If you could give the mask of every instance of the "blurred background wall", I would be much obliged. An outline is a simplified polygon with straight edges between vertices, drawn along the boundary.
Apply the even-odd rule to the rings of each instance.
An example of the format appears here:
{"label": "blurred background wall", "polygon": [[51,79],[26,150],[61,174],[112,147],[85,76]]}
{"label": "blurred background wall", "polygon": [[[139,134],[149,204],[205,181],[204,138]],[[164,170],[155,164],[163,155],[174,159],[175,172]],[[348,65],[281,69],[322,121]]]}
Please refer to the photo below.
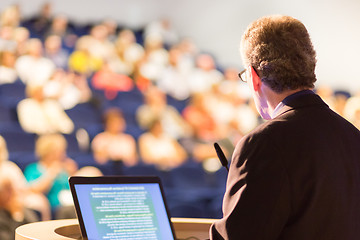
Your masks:
{"label": "blurred background wall", "polygon": [[[162,18],[168,18],[181,37],[192,37],[200,49],[214,54],[221,65],[226,66],[232,65],[242,68],[242,64],[238,51],[241,34],[249,23],[261,16],[272,14],[284,14],[293,16],[301,20],[307,27],[313,40],[318,57],[317,75],[318,79],[317,86],[326,84],[334,88],[347,90],[354,93],[360,90],[359,60],[360,50],[360,0],[303,0],[299,1],[285,0],[253,0],[249,1],[239,0],[128,0],[54,0],[49,2],[53,4],[53,14],[61,13],[65,14],[73,21],[81,23],[98,21],[108,18],[116,20],[119,24],[136,29],[144,27],[148,22]],[[0,11],[10,4],[18,3],[24,17],[28,17],[37,13],[45,0],[0,0]]]}

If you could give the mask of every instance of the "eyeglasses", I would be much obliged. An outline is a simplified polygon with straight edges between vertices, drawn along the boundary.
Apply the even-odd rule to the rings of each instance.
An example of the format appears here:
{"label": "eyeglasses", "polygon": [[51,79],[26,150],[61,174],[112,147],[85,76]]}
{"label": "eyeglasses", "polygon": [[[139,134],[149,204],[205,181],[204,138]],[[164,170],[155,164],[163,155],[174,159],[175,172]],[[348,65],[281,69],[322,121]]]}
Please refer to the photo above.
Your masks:
{"label": "eyeglasses", "polygon": [[240,77],[240,80],[246,83],[247,82],[246,75],[246,69],[245,69],[239,73],[238,74],[239,79]]}

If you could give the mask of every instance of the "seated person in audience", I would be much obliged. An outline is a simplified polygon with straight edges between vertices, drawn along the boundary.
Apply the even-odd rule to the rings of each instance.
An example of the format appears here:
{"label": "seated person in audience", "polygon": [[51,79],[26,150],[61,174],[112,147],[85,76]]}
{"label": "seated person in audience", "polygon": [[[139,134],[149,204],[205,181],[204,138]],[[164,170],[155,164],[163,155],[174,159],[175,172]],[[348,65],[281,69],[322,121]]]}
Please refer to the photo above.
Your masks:
{"label": "seated person in audience", "polygon": [[217,124],[213,116],[209,110],[209,106],[207,105],[207,101],[208,93],[198,93],[193,96],[189,105],[183,110],[182,114],[184,118],[191,127],[194,133],[194,136],[183,141],[183,145],[186,147],[187,151],[191,153],[194,160],[201,162],[216,157],[216,153],[212,144],[220,138],[221,139],[225,133],[224,128]]}
{"label": "seated person in audience", "polygon": [[33,38],[28,41],[27,50],[28,51],[26,55],[20,56],[17,60],[15,64],[15,68],[21,80],[27,85],[43,85],[48,81],[55,70],[55,65],[50,59],[43,57],[43,44],[39,39]]}
{"label": "seated person in audience", "polygon": [[120,61],[118,68],[119,72],[131,76],[135,72],[140,60],[144,57],[144,49],[141,45],[136,42],[136,38],[134,32],[128,29],[124,29],[119,33],[117,38],[115,42],[116,51]]}
{"label": "seated person in audience", "polygon": [[48,29],[51,23],[53,16],[53,5],[50,1],[45,1],[41,6],[38,12],[34,15],[27,19],[22,19],[22,24],[26,26],[31,30],[33,34],[39,37],[42,37]]}
{"label": "seated person in audience", "polygon": [[94,137],[92,144],[92,149],[95,160],[100,164],[104,164],[109,161],[120,162],[128,166],[132,166],[136,164],[138,160],[136,145],[135,139],[131,135],[124,133],[126,127],[126,123],[122,113],[119,108],[110,108],[105,112],[104,117],[104,124],[105,130]]}
{"label": "seated person in audience", "polygon": [[52,35],[55,35],[60,37],[64,47],[68,49],[73,50],[74,47],[77,39],[78,38],[69,27],[69,22],[68,17],[62,14],[57,14],[52,20],[51,25],[45,34],[45,37]]}
{"label": "seated person in audience", "polygon": [[217,138],[220,133],[219,129],[214,118],[211,114],[208,106],[206,100],[208,93],[198,93],[193,96],[189,105],[183,110],[182,114],[185,120],[192,127],[194,134],[195,138],[204,141],[213,141]]}
{"label": "seated person in audience", "polygon": [[179,39],[178,33],[172,24],[170,19],[166,18],[162,18],[154,21],[149,22],[145,27],[144,32],[144,38],[148,37],[149,36],[158,36],[162,38],[165,46],[166,47],[168,47],[178,43]]}
{"label": "seated person in audience", "polygon": [[136,112],[136,118],[138,123],[140,127],[147,130],[154,120],[155,119],[159,119],[161,122],[163,127],[163,131],[168,135],[176,139],[180,139],[186,137],[188,137],[192,135],[191,127],[187,124],[179,112],[174,107],[167,104],[167,99],[165,94],[161,90],[154,86],[151,86],[145,93],[145,103],[138,108]]}
{"label": "seated person in audience", "polygon": [[45,46],[44,56],[51,60],[55,65],[58,68],[66,69],[67,67],[68,55],[69,55],[67,51],[62,48],[62,44],[61,39],[59,36],[55,35],[49,35],[45,40],[44,46]]}
{"label": "seated person in audience", "polygon": [[[11,188],[11,193],[15,202],[11,209],[8,209],[13,217],[18,219],[13,220],[22,220],[22,216],[23,218],[25,213],[34,210],[40,214],[41,220],[50,220],[50,208],[49,203],[45,196],[42,194],[33,193],[28,187],[26,180],[20,168],[13,162],[8,159],[9,155],[5,139],[0,135],[0,183],[10,182],[6,185]],[[2,216],[3,212],[0,215]]]}
{"label": "seated person in audience", "polygon": [[8,178],[1,178],[0,181],[0,240],[15,240],[15,232],[16,228],[24,224],[33,222],[38,221],[36,214],[32,211],[24,207],[22,199],[15,190],[14,184],[10,177]]}
{"label": "seated person in audience", "polygon": [[148,35],[145,39],[144,47],[145,51],[145,54],[139,65],[139,74],[145,78],[150,80],[152,83],[157,84],[157,82],[165,68],[168,64],[169,60],[168,51],[164,48],[163,41],[161,36],[153,35]]}
{"label": "seated person in audience", "polygon": [[89,43],[88,48],[89,52],[92,56],[101,58],[103,60],[111,61],[111,60],[115,55],[116,57],[115,45],[108,39],[109,31],[108,33],[108,28],[102,24],[97,24],[90,30],[90,34],[84,36],[80,38],[84,37],[89,39]]}
{"label": "seated person in audience", "polygon": [[144,163],[148,164],[152,164],[156,165],[159,169],[164,170],[168,170],[179,166],[184,163],[187,159],[187,154],[184,148],[178,143],[176,139],[171,137],[164,132],[160,119],[155,119],[150,126],[150,130],[140,136],[138,141],[139,147],[140,155]]}
{"label": "seated person in audience", "polygon": [[38,138],[36,142],[35,149],[36,156],[38,157],[39,161],[28,165],[25,169],[24,174],[28,182],[31,189],[35,192],[42,193],[46,195],[50,203],[52,209],[55,210],[63,206],[69,205],[69,197],[71,198],[69,190],[68,180],[69,176],[73,175],[78,169],[77,164],[71,159],[66,156],[67,141],[61,134],[50,134],[48,135],[43,135]]}
{"label": "seated person in audience", "polygon": [[0,50],[0,84],[4,84],[13,83],[18,79],[18,76],[16,71],[14,67],[16,59],[16,56],[14,52],[9,51],[5,51],[1,52]]}
{"label": "seated person in audience", "polygon": [[116,53],[115,44],[111,42],[108,38],[109,35],[108,28],[102,24],[98,24],[93,26],[89,34],[83,36],[78,39],[76,46],[76,50],[72,55],[77,57],[77,60],[70,56],[70,63],[75,64],[79,64],[78,60],[87,61],[87,65],[90,65],[88,70],[95,72],[100,69],[103,62],[106,61],[113,69],[113,71],[117,72],[116,68],[117,68],[119,61]]}
{"label": "seated person in audience", "polygon": [[25,55],[27,52],[27,46],[30,35],[30,33],[28,29],[24,27],[17,27],[14,32],[14,39],[16,43],[16,55],[19,56]]}
{"label": "seated person in audience", "polygon": [[223,80],[223,74],[216,69],[216,64],[214,58],[209,54],[199,54],[196,58],[196,67],[188,78],[187,77],[189,87],[192,94],[209,91],[215,85],[219,83]]}
{"label": "seated person in audience", "polygon": [[134,85],[132,79],[126,75],[115,72],[107,62],[104,62],[101,69],[95,73],[93,77],[92,76],[91,85],[96,89],[103,90],[105,94],[105,97],[109,100],[115,99],[119,91],[120,92],[126,92],[132,90]]}
{"label": "seated person in audience", "polygon": [[111,18],[107,18],[103,20],[102,19],[101,24],[106,27],[107,31],[107,40],[113,43],[114,42],[116,41],[117,35],[119,28],[117,21]]}
{"label": "seated person in audience", "polygon": [[174,98],[178,100],[184,100],[189,98],[191,94],[189,84],[187,80],[191,75],[194,70],[194,66],[192,57],[185,52],[178,46],[173,46],[169,51],[169,63],[164,70],[157,81],[159,88]]}
{"label": "seated person in audience", "polygon": [[100,69],[103,63],[103,59],[99,57],[91,55],[89,49],[91,45],[91,40],[88,36],[84,36],[80,38],[79,38],[75,46],[75,51],[72,52],[69,57],[68,62],[68,66],[69,70],[73,71],[78,72],[85,75],[85,76],[89,76]]}
{"label": "seated person in audience", "polygon": [[5,51],[14,51],[16,48],[16,43],[13,38],[14,32],[14,28],[9,26],[3,26],[1,27],[0,28],[0,52]]}
{"label": "seated person in audience", "polygon": [[9,6],[4,8],[0,13],[0,27],[7,26],[14,28],[19,26],[20,22],[20,17],[21,17],[19,5],[15,4]]}
{"label": "seated person in audience", "polygon": [[34,192],[45,194],[49,200],[52,211],[56,213],[55,218],[59,218],[59,215],[66,214],[70,217],[74,217],[72,197],[69,189],[68,178],[73,175],[101,175],[101,172],[97,169],[93,167],[84,167],[79,170],[76,162],[67,156],[66,153],[67,143],[65,138],[60,134],[46,134],[48,135],[43,135],[38,138],[35,145],[35,153],[39,160],[39,161],[28,165],[25,169],[24,174],[29,184],[30,189]]}
{"label": "seated person in audience", "polygon": [[54,133],[58,132],[67,134],[72,133],[74,129],[74,125],[71,119],[67,115],[61,105],[56,100],[44,98],[43,90],[43,86],[27,86],[26,90],[28,98],[20,101],[17,107],[17,112],[19,120],[20,125],[26,132],[39,134]]}
{"label": "seated person in audience", "polygon": [[50,98],[58,101],[65,110],[70,109],[74,107],[78,104],[87,102],[91,99],[92,93],[89,87],[87,80],[85,76],[81,74],[73,72],[67,72],[62,69],[57,69],[48,83],[44,87],[44,95],[48,98]]}

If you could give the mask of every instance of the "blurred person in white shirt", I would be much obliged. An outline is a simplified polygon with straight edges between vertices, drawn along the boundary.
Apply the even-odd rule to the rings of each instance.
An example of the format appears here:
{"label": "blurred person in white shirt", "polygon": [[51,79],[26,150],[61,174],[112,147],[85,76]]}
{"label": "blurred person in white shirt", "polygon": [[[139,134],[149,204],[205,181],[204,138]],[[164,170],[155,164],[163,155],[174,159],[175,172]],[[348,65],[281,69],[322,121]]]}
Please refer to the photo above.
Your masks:
{"label": "blurred person in white shirt", "polygon": [[223,75],[220,71],[216,69],[215,61],[213,57],[209,54],[201,54],[197,56],[196,61],[196,67],[189,78],[188,79],[188,83],[190,87],[192,94],[200,92],[205,92],[210,90],[214,85],[219,83],[223,79]]}
{"label": "blurred person in white shirt", "polygon": [[27,45],[28,54],[19,57],[16,62],[15,67],[20,78],[26,85],[44,85],[50,78],[55,70],[55,65],[50,59],[43,57],[43,45],[39,39],[33,38],[28,41],[28,47]]}
{"label": "blurred person in white shirt", "polygon": [[45,99],[43,92],[43,86],[29,85],[31,86],[27,86],[26,90],[28,98],[20,101],[17,107],[17,112],[20,124],[24,131],[31,133],[35,133],[39,135],[51,133],[59,133],[68,134],[72,133],[74,129],[74,125],[71,119],[67,115],[62,107],[57,100],[50,99]]}
{"label": "blurred person in white shirt", "polygon": [[74,72],[68,72],[62,69],[57,69],[48,83],[45,84],[44,89],[44,95],[48,98],[50,98],[58,101],[65,110],[70,109],[74,107],[78,104],[88,102],[92,95],[91,91],[88,84],[85,76],[81,74]]}

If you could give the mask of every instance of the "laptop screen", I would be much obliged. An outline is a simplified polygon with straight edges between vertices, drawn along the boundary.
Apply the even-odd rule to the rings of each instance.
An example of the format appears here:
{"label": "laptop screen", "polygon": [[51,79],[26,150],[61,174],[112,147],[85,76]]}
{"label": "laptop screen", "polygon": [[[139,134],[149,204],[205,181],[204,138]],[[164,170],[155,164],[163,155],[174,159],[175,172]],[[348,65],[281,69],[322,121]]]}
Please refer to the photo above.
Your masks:
{"label": "laptop screen", "polygon": [[[82,179],[76,183],[70,177],[70,184],[72,188],[76,208],[83,237],[86,239],[127,239],[131,240],[140,239],[174,239],[172,228],[167,212],[165,202],[163,198],[160,182],[154,181],[149,181],[149,177],[145,182],[138,182],[142,178],[136,177],[136,180],[122,177],[99,177],[97,178],[88,178],[92,181],[85,181]],[[117,178],[114,182],[109,181],[112,178]],[[94,179],[98,179],[99,183],[94,183]],[[118,180],[123,178],[123,182]]]}

